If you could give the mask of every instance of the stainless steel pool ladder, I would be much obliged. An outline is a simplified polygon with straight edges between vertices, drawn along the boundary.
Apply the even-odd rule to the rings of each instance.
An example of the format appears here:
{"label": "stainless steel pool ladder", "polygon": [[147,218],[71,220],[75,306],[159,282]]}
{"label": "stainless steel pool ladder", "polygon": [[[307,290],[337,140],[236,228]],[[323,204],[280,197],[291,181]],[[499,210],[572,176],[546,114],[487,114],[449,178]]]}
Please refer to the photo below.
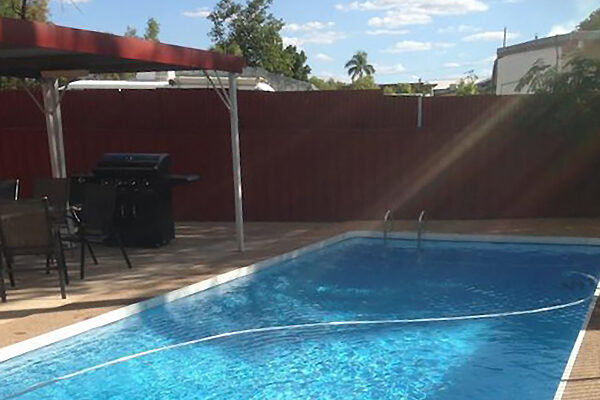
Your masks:
{"label": "stainless steel pool ladder", "polygon": [[425,210],[422,210],[418,218],[417,225],[417,248],[419,251],[421,247],[422,235],[425,222]]}
{"label": "stainless steel pool ladder", "polygon": [[387,210],[384,216],[383,223],[383,232],[384,244],[387,243],[387,240],[389,232],[393,230],[393,215],[391,210]]}

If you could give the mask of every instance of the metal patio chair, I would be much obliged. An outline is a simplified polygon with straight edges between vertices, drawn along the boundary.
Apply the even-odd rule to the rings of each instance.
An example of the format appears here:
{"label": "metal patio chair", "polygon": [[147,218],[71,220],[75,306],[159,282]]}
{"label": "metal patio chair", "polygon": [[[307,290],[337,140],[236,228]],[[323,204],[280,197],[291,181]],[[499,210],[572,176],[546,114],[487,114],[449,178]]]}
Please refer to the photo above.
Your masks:
{"label": "metal patio chair", "polygon": [[66,226],[67,222],[66,218],[67,214],[67,207],[69,199],[69,191],[70,187],[68,178],[43,178],[39,179],[36,179],[33,184],[33,199],[40,199],[44,197],[48,197],[50,215],[51,219],[54,224]]}
{"label": "metal patio chair", "polygon": [[87,247],[96,265],[97,261],[91,245],[91,241],[101,243],[113,238],[118,245],[128,268],[133,268],[124,246],[120,233],[114,226],[113,222],[116,200],[116,191],[114,187],[106,185],[94,184],[86,184],[84,190],[83,201],[82,206],[80,211],[75,211],[73,214],[75,220],[76,232],[63,238],[67,240],[79,243],[80,247],[80,278],[85,279],[85,252]]}
{"label": "metal patio chair", "polygon": [[17,200],[19,195],[19,179],[13,179],[11,180],[6,180],[0,181],[0,200]]}
{"label": "metal patio chair", "polygon": [[[39,199],[48,197],[50,218],[54,226],[58,229],[62,229],[68,236],[72,231],[72,225],[68,219],[68,204],[70,193],[70,181],[66,178],[39,178],[33,181],[32,199]],[[47,260],[46,274],[50,274],[50,260]]]}
{"label": "metal patio chair", "polygon": [[[3,302],[7,301],[4,278],[5,268],[8,273],[11,287],[15,287],[14,272],[14,263],[15,257],[30,255],[41,255],[46,257],[48,269],[52,263],[58,272],[60,290],[62,299],[66,298],[65,284],[69,282],[58,230],[54,230],[51,223],[48,205],[48,200],[46,198],[39,200],[32,200],[6,201],[0,202],[0,250],[2,257],[0,255],[0,294]],[[42,268],[24,268],[22,269],[36,270]]]}

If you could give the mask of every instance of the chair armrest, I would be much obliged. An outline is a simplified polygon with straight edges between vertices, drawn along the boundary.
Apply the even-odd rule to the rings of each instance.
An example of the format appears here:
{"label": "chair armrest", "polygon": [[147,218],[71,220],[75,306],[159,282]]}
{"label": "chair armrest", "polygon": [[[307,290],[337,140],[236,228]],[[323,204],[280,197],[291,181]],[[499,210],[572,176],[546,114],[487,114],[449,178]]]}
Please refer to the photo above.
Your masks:
{"label": "chair armrest", "polygon": [[67,213],[66,218],[67,218],[73,221],[78,225],[81,225],[82,223],[79,213],[81,212],[81,207],[74,206],[70,206]]}

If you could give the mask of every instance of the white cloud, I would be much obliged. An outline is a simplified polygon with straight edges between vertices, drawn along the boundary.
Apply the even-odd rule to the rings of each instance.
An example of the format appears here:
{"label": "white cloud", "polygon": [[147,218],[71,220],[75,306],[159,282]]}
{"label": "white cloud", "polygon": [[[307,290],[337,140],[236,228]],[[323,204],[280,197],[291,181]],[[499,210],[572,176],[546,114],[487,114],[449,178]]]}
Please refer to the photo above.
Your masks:
{"label": "white cloud", "polygon": [[282,36],[282,41],[284,46],[292,46],[299,47],[300,45],[300,39],[296,37],[292,37]]}
{"label": "white cloud", "polygon": [[390,65],[378,64],[374,63],[373,65],[376,71],[376,74],[381,75],[390,75],[397,74],[401,73],[405,71],[405,67],[401,64]]}
{"label": "white cloud", "polygon": [[424,14],[405,14],[401,12],[387,12],[384,17],[375,17],[368,19],[368,26],[389,28],[391,29],[409,25],[421,25],[428,24],[432,22],[431,16]]}
{"label": "white cloud", "polygon": [[302,46],[308,44],[314,44],[329,45],[333,44],[338,41],[346,38],[346,34],[342,32],[330,31],[311,31],[313,32],[308,32],[304,35],[300,37],[291,37],[283,36],[282,38],[284,45]]}
{"label": "white cloud", "polygon": [[468,25],[460,24],[462,25],[443,27],[445,28],[438,28],[437,31],[438,33],[442,34],[463,33],[478,32],[482,30],[481,28],[470,25]]}
{"label": "white cloud", "polygon": [[300,24],[298,23],[291,23],[284,26],[284,30],[293,33],[299,34],[299,36],[283,36],[282,38],[285,45],[291,45],[299,47],[308,44],[316,44],[329,45],[346,38],[345,33],[335,31],[328,29],[334,26],[335,22],[329,22],[312,21]]}
{"label": "white cloud", "polygon": [[577,23],[578,22],[570,21],[569,22],[562,24],[557,24],[552,26],[547,36],[552,36],[564,34],[571,32],[576,29]]}
{"label": "white cloud", "polygon": [[[483,32],[477,33],[467,36],[461,40],[469,42],[480,41],[502,41],[504,36],[504,31],[487,31]],[[521,35],[518,33],[508,32],[506,35],[507,40],[510,40],[518,38]]]}
{"label": "white cloud", "polygon": [[368,22],[370,26],[390,28],[391,29],[408,25],[418,25],[432,23],[432,16],[457,15],[462,15],[470,13],[486,11],[489,7],[481,0],[365,0],[337,4],[335,8],[342,11],[383,11],[382,15],[370,18]]}
{"label": "white cloud", "polygon": [[449,63],[445,63],[442,65],[446,68],[457,68],[462,66],[462,64],[454,62],[447,62]]}
{"label": "white cloud", "polygon": [[305,23],[301,24],[295,23],[286,24],[283,28],[284,31],[295,32],[306,32],[316,30],[320,30],[334,26],[336,24],[333,22],[329,22],[312,21]]}
{"label": "white cloud", "polygon": [[416,41],[407,40],[398,42],[392,47],[384,50],[385,53],[398,53],[407,52],[422,51],[426,51],[430,50],[434,47],[431,42],[422,42]]}
{"label": "white cloud", "polygon": [[335,5],[336,9],[343,11],[360,10],[358,11],[399,10],[411,10],[434,15],[456,15],[465,14],[470,12],[483,11],[487,10],[488,6],[481,0],[366,0],[364,1],[354,1],[345,4],[341,3]]}
{"label": "white cloud", "polygon": [[428,51],[437,48],[449,48],[454,46],[455,44],[451,43],[439,42],[434,43],[430,42],[424,42],[408,40],[404,40],[396,43],[391,47],[382,51],[385,53],[389,53],[394,54],[408,52],[424,51]]}
{"label": "white cloud", "polygon": [[198,18],[205,18],[212,12],[206,7],[199,7],[201,8],[197,8],[194,10],[187,10],[182,12],[182,15],[187,17]]}
{"label": "white cloud", "polygon": [[330,62],[334,59],[330,56],[324,53],[318,53],[313,57],[316,59],[320,61],[326,62]]}
{"label": "white cloud", "polygon": [[388,29],[377,29],[375,30],[369,30],[365,32],[368,35],[374,36],[389,35],[402,35],[407,34],[411,31],[403,29],[398,30]]}

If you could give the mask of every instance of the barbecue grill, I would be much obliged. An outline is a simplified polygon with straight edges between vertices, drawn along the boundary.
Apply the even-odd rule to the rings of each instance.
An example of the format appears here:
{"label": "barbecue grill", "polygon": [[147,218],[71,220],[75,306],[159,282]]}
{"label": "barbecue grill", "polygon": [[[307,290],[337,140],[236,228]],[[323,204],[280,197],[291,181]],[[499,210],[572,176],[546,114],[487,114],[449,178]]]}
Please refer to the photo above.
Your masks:
{"label": "barbecue grill", "polygon": [[119,231],[125,244],[131,246],[149,246],[158,247],[166,244],[174,238],[174,225],[172,213],[172,186],[180,184],[189,183],[199,179],[198,175],[174,175],[170,173],[171,161],[169,154],[113,153],[107,153],[102,156],[93,170],[93,177],[77,178],[77,183],[86,183],[93,182],[115,186],[117,193],[114,221],[115,228]]}

